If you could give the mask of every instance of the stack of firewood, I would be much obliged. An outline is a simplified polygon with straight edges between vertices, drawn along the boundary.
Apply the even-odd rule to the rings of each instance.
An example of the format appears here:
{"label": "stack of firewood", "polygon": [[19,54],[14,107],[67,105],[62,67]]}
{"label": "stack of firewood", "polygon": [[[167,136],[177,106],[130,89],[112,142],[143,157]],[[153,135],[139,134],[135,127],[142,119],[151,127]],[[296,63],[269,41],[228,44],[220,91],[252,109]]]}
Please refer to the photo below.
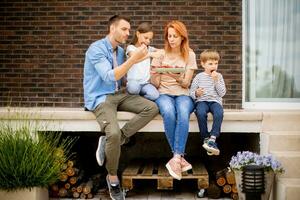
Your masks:
{"label": "stack of firewood", "polygon": [[60,174],[59,179],[56,183],[50,186],[50,196],[52,197],[75,198],[85,199],[89,199],[93,198],[93,191],[92,191],[94,184],[94,182],[92,178],[88,179],[84,179],[84,171],[79,169],[74,166],[74,161],[70,160],[64,164]]}
{"label": "stack of firewood", "polygon": [[233,199],[233,200],[237,200],[238,198],[238,193],[236,184],[235,179],[234,172],[229,169],[230,168],[226,168],[222,170],[221,170],[216,173],[216,181],[211,183],[210,184],[209,188],[207,189],[208,197],[213,198],[219,198],[222,196],[227,196]]}
{"label": "stack of firewood", "polygon": [[234,200],[238,199],[238,194],[237,187],[236,185],[234,172],[229,169],[231,168],[226,168],[222,170],[217,172],[216,175],[216,181],[217,185],[221,187],[223,192],[224,193],[228,195]]}

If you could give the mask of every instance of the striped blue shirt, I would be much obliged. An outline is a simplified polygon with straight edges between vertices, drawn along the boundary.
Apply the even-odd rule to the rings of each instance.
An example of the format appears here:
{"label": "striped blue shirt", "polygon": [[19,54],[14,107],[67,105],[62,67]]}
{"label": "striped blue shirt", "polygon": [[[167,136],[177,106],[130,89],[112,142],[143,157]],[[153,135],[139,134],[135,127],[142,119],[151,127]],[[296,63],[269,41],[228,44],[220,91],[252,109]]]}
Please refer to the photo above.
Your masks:
{"label": "striped blue shirt", "polygon": [[[222,104],[222,98],[225,94],[226,93],[226,89],[223,77],[220,73],[219,75],[219,79],[215,82],[210,75],[204,72],[200,72],[202,73],[197,74],[193,80],[190,90],[190,95],[196,102],[201,101],[211,101],[218,102],[221,106]],[[198,88],[203,88],[204,92],[202,96],[198,97],[196,97],[195,93]]]}

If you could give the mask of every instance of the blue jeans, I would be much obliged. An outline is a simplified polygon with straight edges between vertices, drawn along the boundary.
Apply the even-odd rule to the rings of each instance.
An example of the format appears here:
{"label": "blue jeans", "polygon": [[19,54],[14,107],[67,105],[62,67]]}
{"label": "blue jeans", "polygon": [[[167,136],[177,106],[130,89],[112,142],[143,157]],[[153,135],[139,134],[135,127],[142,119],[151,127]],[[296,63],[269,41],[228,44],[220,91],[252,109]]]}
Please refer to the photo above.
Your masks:
{"label": "blue jeans", "polygon": [[[196,103],[196,108],[195,113],[197,117],[200,132],[203,139],[212,136],[219,137],[221,128],[221,126],[223,119],[223,112],[224,114],[223,108],[219,103],[215,102],[203,101],[201,101]],[[210,133],[208,132],[207,123],[207,112],[211,112],[213,116],[213,123],[212,128]]]}
{"label": "blue jeans", "polygon": [[155,86],[154,87],[151,83],[141,84],[135,81],[129,81],[127,84],[127,90],[129,94],[134,94],[143,96],[148,99],[154,101],[159,97],[159,93]]}
{"label": "blue jeans", "polygon": [[184,95],[178,96],[174,96],[163,94],[162,93],[156,101],[155,101],[159,108],[160,114],[162,115],[166,137],[173,153],[176,154],[184,155],[185,151],[185,148],[188,136],[189,130],[189,123],[190,115],[194,109],[194,103],[191,97]]}

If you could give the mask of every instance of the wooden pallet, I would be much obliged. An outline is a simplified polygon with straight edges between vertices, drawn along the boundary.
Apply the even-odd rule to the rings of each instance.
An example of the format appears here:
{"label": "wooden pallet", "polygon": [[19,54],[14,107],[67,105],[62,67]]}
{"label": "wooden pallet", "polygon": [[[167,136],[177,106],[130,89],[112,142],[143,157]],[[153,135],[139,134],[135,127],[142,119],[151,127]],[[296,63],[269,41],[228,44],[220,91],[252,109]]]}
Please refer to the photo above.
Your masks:
{"label": "wooden pallet", "polygon": [[[131,162],[123,172],[122,175],[122,187],[126,190],[130,190],[134,188],[133,181],[135,179],[153,179],[157,180],[157,189],[169,190],[173,189],[173,179],[168,172],[165,166],[166,162],[164,161],[147,161],[137,160]],[[183,173],[182,175],[182,179],[197,179],[198,187],[199,190],[208,188],[209,184],[209,177],[207,171],[204,166],[204,165],[199,162],[192,162],[193,169]]]}

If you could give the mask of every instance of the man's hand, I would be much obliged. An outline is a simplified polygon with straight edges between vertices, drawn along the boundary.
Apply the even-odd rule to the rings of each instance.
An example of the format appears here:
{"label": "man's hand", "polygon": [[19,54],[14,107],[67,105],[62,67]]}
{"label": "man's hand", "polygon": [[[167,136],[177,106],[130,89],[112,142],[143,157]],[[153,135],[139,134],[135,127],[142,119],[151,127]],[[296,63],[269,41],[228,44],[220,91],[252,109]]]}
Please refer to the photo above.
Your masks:
{"label": "man's hand", "polygon": [[204,89],[202,88],[198,88],[195,92],[195,96],[197,97],[201,97],[204,93]]}
{"label": "man's hand", "polygon": [[140,59],[144,58],[148,53],[147,46],[144,44],[143,44],[135,50],[130,57],[134,63],[136,63],[140,61]]}
{"label": "man's hand", "polygon": [[115,78],[116,80],[120,80],[128,71],[134,64],[138,62],[147,55],[148,51],[146,45],[142,44],[141,46],[136,49],[138,50],[136,50],[130,55],[129,59],[124,62],[120,67],[116,67],[114,70]]}

